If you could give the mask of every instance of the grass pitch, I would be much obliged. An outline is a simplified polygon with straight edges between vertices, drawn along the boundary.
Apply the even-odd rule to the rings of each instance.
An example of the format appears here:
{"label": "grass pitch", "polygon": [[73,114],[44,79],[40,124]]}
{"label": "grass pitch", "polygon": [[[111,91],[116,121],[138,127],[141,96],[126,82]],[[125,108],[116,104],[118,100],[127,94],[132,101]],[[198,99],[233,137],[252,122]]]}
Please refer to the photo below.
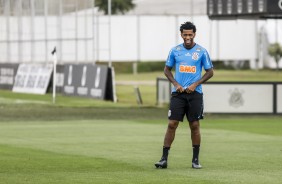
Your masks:
{"label": "grass pitch", "polygon": [[[207,115],[206,120],[202,121],[202,143],[200,159],[204,169],[194,171],[191,167],[192,151],[188,124],[184,122],[178,128],[176,138],[169,156],[169,168],[164,170],[154,169],[154,163],[160,159],[164,133],[166,128],[166,113],[161,109],[155,109],[145,110],[140,108],[131,112],[132,108],[120,108],[116,111],[110,108],[111,116],[99,116],[99,110],[95,107],[86,110],[77,108],[60,108],[60,115],[51,110],[55,106],[37,105],[26,105],[31,112],[37,109],[37,119],[27,116],[18,109],[17,119],[6,115],[5,111],[11,111],[14,107],[1,106],[0,135],[0,184],[51,184],[87,183],[104,184],[109,183],[122,184],[140,183],[144,184],[161,183],[181,184],[186,183],[213,184],[224,183],[228,184],[249,183],[273,183],[281,183],[282,157],[282,116],[223,116]],[[76,117],[70,115],[74,110],[84,112],[83,114],[77,113]],[[38,109],[43,109],[41,113]]]}
{"label": "grass pitch", "polygon": [[[155,108],[155,86],[140,86],[144,102],[144,106],[137,106],[132,86],[117,86],[117,94],[120,101],[116,104],[104,101],[58,96],[55,106],[51,103],[52,99],[50,94],[44,96],[12,93],[5,91],[0,91],[0,184],[140,184],[182,184],[186,183],[207,184],[280,184],[282,180],[282,115],[206,115],[205,120],[201,121],[202,141],[200,158],[203,169],[194,171],[191,167],[192,152],[189,129],[187,122],[181,123],[169,156],[169,168],[164,170],[155,169],[153,164],[161,158],[163,139],[167,124],[166,116],[167,112],[166,108]],[[265,81],[282,81],[277,72],[258,71],[254,72],[227,71],[217,72],[213,81],[222,81],[222,79],[230,81],[238,80]],[[162,77],[163,73],[154,73],[150,75],[138,76],[117,76],[117,80],[133,79],[155,80],[155,76]]]}

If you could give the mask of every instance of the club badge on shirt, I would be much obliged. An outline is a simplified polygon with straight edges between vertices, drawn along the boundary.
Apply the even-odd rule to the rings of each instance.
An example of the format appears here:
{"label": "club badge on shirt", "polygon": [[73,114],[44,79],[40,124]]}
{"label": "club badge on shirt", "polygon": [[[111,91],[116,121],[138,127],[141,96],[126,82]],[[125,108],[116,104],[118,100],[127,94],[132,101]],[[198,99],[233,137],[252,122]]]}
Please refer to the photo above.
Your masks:
{"label": "club badge on shirt", "polygon": [[195,52],[192,54],[192,59],[194,60],[198,60],[199,58],[199,53]]}

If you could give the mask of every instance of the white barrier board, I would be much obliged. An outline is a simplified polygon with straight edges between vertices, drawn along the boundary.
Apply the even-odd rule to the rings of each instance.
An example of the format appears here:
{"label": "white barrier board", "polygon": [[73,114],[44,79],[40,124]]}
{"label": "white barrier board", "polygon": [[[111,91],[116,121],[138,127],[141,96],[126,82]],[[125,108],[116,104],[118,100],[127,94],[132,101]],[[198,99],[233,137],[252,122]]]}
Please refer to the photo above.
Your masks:
{"label": "white barrier board", "polygon": [[53,69],[53,65],[51,64],[34,64],[24,63],[26,64],[21,64],[19,65],[15,79],[15,82],[12,91],[15,92],[25,93],[40,94],[45,94],[47,91],[48,86],[51,78],[51,76]]}
{"label": "white barrier board", "polygon": [[204,112],[209,113],[273,113],[273,84],[203,84],[204,98]]}

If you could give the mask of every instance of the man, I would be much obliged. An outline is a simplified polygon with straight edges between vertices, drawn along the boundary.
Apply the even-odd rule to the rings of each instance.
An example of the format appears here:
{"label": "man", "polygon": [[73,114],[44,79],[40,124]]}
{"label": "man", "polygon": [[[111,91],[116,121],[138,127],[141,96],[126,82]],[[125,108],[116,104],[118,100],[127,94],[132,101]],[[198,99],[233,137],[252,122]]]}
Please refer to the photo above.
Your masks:
{"label": "man", "polygon": [[[171,49],[164,69],[164,73],[168,80],[172,83],[174,87],[172,90],[170,106],[168,113],[168,125],[164,140],[163,150],[163,154],[160,161],[155,164],[156,168],[167,168],[169,150],[174,139],[176,130],[180,121],[182,122],[185,115],[188,121],[191,132],[191,136],[193,151],[192,168],[198,169],[202,168],[199,161],[199,155],[201,139],[200,130],[200,124],[199,120],[203,118],[203,96],[201,84],[210,79],[213,75],[213,66],[207,51],[202,47],[194,42],[194,39],[196,35],[196,26],[190,22],[186,22],[180,26],[181,36],[184,42]],[[173,75],[171,70],[175,66],[175,78]],[[205,73],[202,77],[202,68],[205,68]]]}

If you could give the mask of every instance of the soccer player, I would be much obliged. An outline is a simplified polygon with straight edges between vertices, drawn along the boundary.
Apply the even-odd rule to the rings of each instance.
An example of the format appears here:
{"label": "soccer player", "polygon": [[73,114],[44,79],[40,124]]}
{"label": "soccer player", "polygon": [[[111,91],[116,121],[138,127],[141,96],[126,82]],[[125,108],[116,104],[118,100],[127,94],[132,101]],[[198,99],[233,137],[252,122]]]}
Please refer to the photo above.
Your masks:
{"label": "soccer player", "polygon": [[[168,124],[164,140],[162,157],[159,162],[155,163],[156,168],[167,168],[168,162],[168,156],[171,145],[175,137],[176,130],[180,121],[182,122],[185,115],[188,121],[191,132],[191,136],[193,152],[192,163],[192,168],[198,169],[202,168],[199,161],[199,155],[201,139],[200,128],[200,124],[199,120],[203,118],[203,96],[201,84],[210,79],[213,75],[213,65],[205,48],[194,42],[194,39],[196,35],[196,26],[191,22],[184,22],[180,27],[181,36],[184,42],[172,48],[168,56],[164,69],[164,73],[167,78],[173,85],[173,86],[168,114]],[[172,71],[173,66],[175,70],[175,77],[173,76]],[[202,68],[204,68],[205,72],[202,76]]]}

